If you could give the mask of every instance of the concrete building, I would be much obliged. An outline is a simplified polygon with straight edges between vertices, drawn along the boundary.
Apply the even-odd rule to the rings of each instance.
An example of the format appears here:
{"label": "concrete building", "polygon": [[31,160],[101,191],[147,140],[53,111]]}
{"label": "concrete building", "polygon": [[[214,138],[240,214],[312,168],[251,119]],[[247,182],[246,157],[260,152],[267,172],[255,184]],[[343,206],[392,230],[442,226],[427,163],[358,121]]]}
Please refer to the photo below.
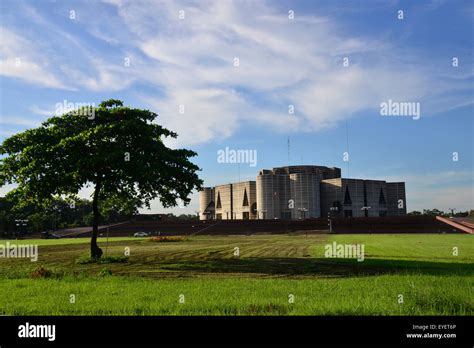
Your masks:
{"label": "concrete building", "polygon": [[393,182],[391,183],[387,183],[387,216],[401,216],[407,214],[406,202],[406,198],[405,183],[403,182]]}
{"label": "concrete building", "polygon": [[320,201],[320,181],[324,179],[340,177],[341,173],[340,168],[331,168],[320,166],[289,166],[285,167],[274,168],[271,170],[261,170],[257,178],[257,202],[258,218],[269,219],[279,218],[284,219],[311,218],[316,218],[321,216]]}
{"label": "concrete building", "polygon": [[234,183],[216,186],[212,188],[208,187],[203,189],[200,193],[200,220],[217,219],[222,219],[226,220],[233,219],[257,219],[256,202],[256,181],[245,181],[247,182]]}
{"label": "concrete building", "polygon": [[405,187],[404,183],[388,183],[384,181],[375,180],[335,178],[337,179],[321,180],[321,189],[322,215],[325,216],[329,215],[337,217],[360,217],[364,216],[373,217],[406,215],[406,206]]}
{"label": "concrete building", "polygon": [[335,217],[388,216],[397,216],[406,214],[405,184],[403,182],[393,183],[377,180],[353,179],[341,178],[341,168],[318,166],[286,166],[260,171],[255,181],[228,184],[205,188],[200,193],[200,215],[202,220],[211,219],[299,219],[325,217],[329,214]]}

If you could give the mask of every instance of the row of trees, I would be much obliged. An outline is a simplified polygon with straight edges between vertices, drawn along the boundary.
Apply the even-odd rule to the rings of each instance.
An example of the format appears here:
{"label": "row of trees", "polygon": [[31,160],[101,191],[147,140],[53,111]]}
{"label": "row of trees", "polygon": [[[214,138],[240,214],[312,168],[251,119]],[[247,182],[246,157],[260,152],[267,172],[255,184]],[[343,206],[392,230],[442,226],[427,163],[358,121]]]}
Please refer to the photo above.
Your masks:
{"label": "row of trees", "polygon": [[[34,234],[46,231],[53,232],[60,229],[91,226],[93,221],[92,201],[85,199],[81,199],[74,201],[59,198],[53,200],[49,208],[40,208],[31,204],[20,208],[7,197],[0,197],[0,238],[9,238],[17,236],[20,232],[23,234]],[[114,205],[109,202],[104,202],[99,205],[100,215],[100,222],[106,224],[111,224],[133,220],[137,218],[138,210],[132,205],[121,204],[122,206]],[[142,215],[138,218],[142,220],[160,220],[164,218],[167,220],[199,220],[198,214],[183,214],[177,215],[171,214],[160,214]],[[17,220],[27,220],[26,226],[19,226]]]}
{"label": "row of trees", "polygon": [[[21,205],[15,204],[11,197],[0,197],[0,237],[13,237],[20,233],[25,234],[37,233],[45,231],[53,231],[64,228],[91,226],[93,222],[93,214],[91,201],[86,199],[81,199],[73,201],[60,198],[53,199],[47,207],[39,207],[33,204]],[[137,211],[131,207],[124,206],[120,207],[112,207],[107,204],[100,204],[101,221],[104,223],[115,223],[129,220]],[[27,220],[27,223],[18,223],[18,220]]]}
{"label": "row of trees", "polygon": [[437,209],[424,209],[423,212],[417,211],[413,211],[408,213],[408,215],[418,216],[423,215],[434,216],[451,217],[474,217],[474,210],[467,211],[463,212],[461,211],[456,213],[454,208],[449,212],[445,212],[441,210]]}

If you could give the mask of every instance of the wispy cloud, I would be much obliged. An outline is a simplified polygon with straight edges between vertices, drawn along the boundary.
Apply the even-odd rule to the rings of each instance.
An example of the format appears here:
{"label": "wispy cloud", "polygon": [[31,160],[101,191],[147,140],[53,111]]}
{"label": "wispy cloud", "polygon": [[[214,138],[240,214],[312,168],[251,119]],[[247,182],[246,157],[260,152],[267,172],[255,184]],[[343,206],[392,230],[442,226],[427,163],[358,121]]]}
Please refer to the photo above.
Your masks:
{"label": "wispy cloud", "polygon": [[35,105],[34,105],[29,108],[30,112],[31,111],[35,114],[43,116],[51,117],[51,116],[55,115],[55,108],[51,107],[49,108],[45,108]]}
{"label": "wispy cloud", "polygon": [[[52,88],[83,89],[96,92],[110,92],[128,90],[135,84],[146,84],[150,89],[135,96],[160,113],[160,121],[180,134],[178,144],[196,144],[229,137],[245,124],[263,125],[277,132],[317,131],[332,127],[359,111],[378,112],[379,103],[388,99],[420,102],[425,115],[470,104],[469,93],[450,93],[456,90],[468,91],[472,77],[445,77],[429,61],[417,59],[417,53],[406,48],[402,51],[384,41],[381,35],[348,35],[328,13],[320,16],[296,14],[294,19],[289,19],[287,12],[276,8],[271,2],[195,1],[118,1],[76,4],[77,17],[66,29],[35,12],[30,5],[22,5],[38,27],[45,40],[34,39],[19,28],[3,28],[1,72],[4,76],[20,78],[26,82]],[[107,20],[91,21],[83,13],[96,13]],[[60,55],[62,59],[43,59],[44,51]],[[106,44],[100,50],[85,34]],[[21,68],[13,66],[16,57],[23,57]],[[295,115],[287,114],[290,103],[295,109]],[[349,67],[343,67],[343,57],[349,58]],[[179,113],[180,104],[184,106],[185,113]],[[130,67],[123,63],[130,58]],[[58,5],[66,15],[66,8]],[[240,66],[234,66],[235,57]],[[152,93],[153,88],[161,93]]]}
{"label": "wispy cloud", "polygon": [[23,117],[9,116],[2,116],[0,119],[0,124],[3,126],[7,125],[14,126],[24,126],[30,128],[39,126],[43,120],[37,119]]}
{"label": "wispy cloud", "polygon": [[452,170],[448,171],[436,172],[428,173],[402,173],[397,175],[378,177],[373,177],[373,179],[385,180],[391,182],[402,181],[406,183],[406,187],[409,206],[409,210],[420,210],[431,208],[435,208],[447,211],[450,208],[456,208],[458,211],[474,209],[474,175],[472,171],[463,171]]}
{"label": "wispy cloud", "polygon": [[440,209],[444,211],[449,211],[452,207],[458,211],[468,211],[474,209],[474,190],[472,185],[467,186],[453,187],[437,187],[433,188],[419,187],[413,190],[408,190],[409,197],[408,206],[409,211],[416,210],[421,211],[424,209]]}
{"label": "wispy cloud", "polygon": [[[389,99],[425,102],[427,96],[444,91],[446,86],[433,83],[434,77],[421,65],[403,66],[393,47],[376,39],[342,35],[337,25],[327,17],[299,16],[292,20],[287,17],[287,13],[275,10],[265,3],[208,2],[188,5],[165,1],[157,3],[118,2],[118,13],[133,33],[137,35],[139,49],[158,64],[154,70],[137,68],[144,79],[151,77],[166,87],[166,95],[147,99],[150,104],[160,108],[163,122],[183,134],[180,141],[186,143],[204,142],[230,135],[244,122],[251,118],[253,123],[272,127],[277,131],[315,131],[331,127],[355,113],[364,110],[378,111],[380,102]],[[250,95],[257,93],[267,102],[264,106],[255,105],[241,90],[249,91]],[[224,97],[211,102],[201,97],[209,89],[220,92]],[[195,125],[200,136],[187,135],[191,120],[199,120]],[[183,116],[175,114],[179,104],[186,104],[187,114]],[[216,124],[226,124],[226,133],[218,133]],[[295,115],[288,115],[287,109],[290,104],[295,106]],[[343,57],[349,57],[350,67],[343,67]],[[179,21],[178,15],[181,9],[186,17]],[[160,20],[152,20],[157,12],[161,13]],[[232,66],[235,58],[239,59],[239,67]],[[429,100],[423,109],[430,113]]]}
{"label": "wispy cloud", "polygon": [[30,41],[5,28],[0,28],[0,33],[2,44],[0,47],[0,75],[8,77],[20,79],[32,84],[53,88],[66,88],[64,84],[50,71],[46,57],[42,56],[39,52],[35,51],[34,44]]}

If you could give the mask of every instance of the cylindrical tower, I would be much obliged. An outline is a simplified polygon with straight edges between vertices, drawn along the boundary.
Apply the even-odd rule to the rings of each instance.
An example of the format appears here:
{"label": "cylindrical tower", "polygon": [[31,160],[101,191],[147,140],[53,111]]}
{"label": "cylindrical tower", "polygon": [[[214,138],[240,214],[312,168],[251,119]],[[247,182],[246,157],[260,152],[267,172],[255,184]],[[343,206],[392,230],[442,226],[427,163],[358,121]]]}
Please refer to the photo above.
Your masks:
{"label": "cylindrical tower", "polygon": [[294,201],[293,218],[299,219],[300,218],[315,218],[320,217],[320,188],[319,184],[321,176],[314,173],[296,173],[290,174],[291,190],[291,196]]}
{"label": "cylindrical tower", "polygon": [[199,194],[200,210],[199,208],[200,214],[200,220],[203,220],[212,219],[214,215],[214,207],[210,206],[214,199],[214,188],[209,187],[205,187]]}
{"label": "cylindrical tower", "polygon": [[257,211],[257,219],[273,219],[276,214],[275,209],[276,207],[273,201],[273,182],[274,176],[270,174],[259,174],[256,179],[256,189]]}

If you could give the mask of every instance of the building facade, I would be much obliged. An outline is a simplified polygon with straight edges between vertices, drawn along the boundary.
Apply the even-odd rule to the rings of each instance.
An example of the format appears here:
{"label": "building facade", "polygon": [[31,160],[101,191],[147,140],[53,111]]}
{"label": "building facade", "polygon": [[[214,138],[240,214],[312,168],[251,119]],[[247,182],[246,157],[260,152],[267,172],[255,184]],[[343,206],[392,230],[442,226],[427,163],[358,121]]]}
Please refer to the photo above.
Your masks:
{"label": "building facade", "polygon": [[406,215],[406,207],[405,184],[401,182],[393,183],[388,183],[384,181],[376,180],[354,179],[336,178],[336,179],[321,180],[321,197],[322,207],[321,212],[323,216],[329,215],[337,217],[370,217],[397,216]]}
{"label": "building facade", "polygon": [[351,179],[341,178],[341,168],[318,166],[286,166],[260,171],[255,181],[235,183],[204,188],[200,193],[200,216],[201,220],[216,219],[297,219],[325,217],[329,214],[335,217],[390,216],[406,215],[405,183],[401,182],[393,183],[377,180]]}
{"label": "building facade", "polygon": [[204,188],[200,193],[200,220],[219,219],[227,220],[232,219],[241,219],[248,220],[257,218],[256,203],[256,181],[245,181],[247,182],[234,183]]}

